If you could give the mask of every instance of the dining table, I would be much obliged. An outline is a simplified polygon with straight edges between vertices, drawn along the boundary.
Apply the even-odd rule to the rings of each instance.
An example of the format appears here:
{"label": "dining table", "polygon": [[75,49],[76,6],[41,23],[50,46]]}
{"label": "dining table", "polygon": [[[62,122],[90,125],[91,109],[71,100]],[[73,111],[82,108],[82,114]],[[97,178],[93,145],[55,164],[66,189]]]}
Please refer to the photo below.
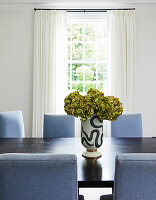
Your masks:
{"label": "dining table", "polygon": [[98,150],[102,153],[102,157],[98,159],[85,159],[82,155],[83,151],[86,149],[82,146],[80,138],[54,138],[56,139],[50,138],[22,138],[18,139],[6,138],[0,139],[0,154],[7,153],[41,153],[64,154],[75,154],[77,157],[78,182],[78,188],[92,188],[109,187],[113,188],[114,180],[115,163],[115,159],[116,155],[126,153],[156,153],[156,138],[108,138],[104,137],[103,140],[103,144]]}

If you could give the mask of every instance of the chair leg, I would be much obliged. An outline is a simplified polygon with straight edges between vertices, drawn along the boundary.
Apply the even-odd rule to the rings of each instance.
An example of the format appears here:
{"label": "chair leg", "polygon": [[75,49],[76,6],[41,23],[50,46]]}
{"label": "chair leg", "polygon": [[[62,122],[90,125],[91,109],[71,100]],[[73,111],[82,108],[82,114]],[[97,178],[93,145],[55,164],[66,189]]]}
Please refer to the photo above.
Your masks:
{"label": "chair leg", "polygon": [[84,196],[83,195],[79,195],[78,198],[78,200],[84,200]]}

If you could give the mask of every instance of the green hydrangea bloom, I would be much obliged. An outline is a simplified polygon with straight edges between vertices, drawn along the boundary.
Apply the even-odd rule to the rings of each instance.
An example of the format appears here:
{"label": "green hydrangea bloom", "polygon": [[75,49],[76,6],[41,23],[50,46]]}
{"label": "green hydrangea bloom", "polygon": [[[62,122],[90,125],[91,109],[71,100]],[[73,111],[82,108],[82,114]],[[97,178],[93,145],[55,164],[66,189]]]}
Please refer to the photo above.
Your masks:
{"label": "green hydrangea bloom", "polygon": [[107,120],[114,121],[122,114],[123,110],[122,103],[118,100],[120,99],[113,97],[115,96],[104,96],[104,93],[96,89],[92,89],[92,87],[87,93],[85,96],[80,95],[79,92],[75,91],[71,93],[67,96],[66,97],[64,101],[64,108],[65,112],[69,115],[72,115],[76,117],[80,117],[82,121],[84,121],[88,119],[94,114],[98,116],[100,120]]}

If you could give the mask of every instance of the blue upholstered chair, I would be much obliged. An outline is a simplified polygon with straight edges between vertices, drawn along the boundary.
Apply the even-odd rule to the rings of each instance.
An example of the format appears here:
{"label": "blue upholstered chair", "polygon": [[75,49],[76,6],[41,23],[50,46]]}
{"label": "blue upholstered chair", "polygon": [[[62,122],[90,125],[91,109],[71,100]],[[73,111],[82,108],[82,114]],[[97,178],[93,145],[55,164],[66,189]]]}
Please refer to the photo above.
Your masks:
{"label": "blue upholstered chair", "polygon": [[[1,154],[0,157],[0,199],[3,200],[35,200],[33,199],[40,200],[77,200],[77,194],[78,190],[77,185],[77,161],[75,155],[59,154]],[[83,200],[83,196],[80,197]]]}
{"label": "blue upholstered chair", "polygon": [[75,118],[73,116],[65,115],[59,115],[45,114],[44,116],[44,120],[43,137],[46,138],[53,138],[70,137],[75,137]]}
{"label": "blue upholstered chair", "polygon": [[24,137],[24,126],[22,112],[20,111],[10,111],[6,112],[0,112],[0,138],[20,138]]}
{"label": "blue upholstered chair", "polygon": [[[116,158],[115,180],[114,191],[114,200],[127,200],[125,199],[134,200],[155,200],[156,198],[156,154],[145,154],[141,153],[143,154],[128,154],[118,155]],[[102,196],[101,196],[100,200],[113,200],[113,195],[104,195]]]}
{"label": "blue upholstered chair", "polygon": [[124,115],[120,115],[118,119],[116,121],[112,121],[111,124],[111,136],[114,137],[118,138],[131,137],[142,137],[142,123],[141,114],[122,114]]}

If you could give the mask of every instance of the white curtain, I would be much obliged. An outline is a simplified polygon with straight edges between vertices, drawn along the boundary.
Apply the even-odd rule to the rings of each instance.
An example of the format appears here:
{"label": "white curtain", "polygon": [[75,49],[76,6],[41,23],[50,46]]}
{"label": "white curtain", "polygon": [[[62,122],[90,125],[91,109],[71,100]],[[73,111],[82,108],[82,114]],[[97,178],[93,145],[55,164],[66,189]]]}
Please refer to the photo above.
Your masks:
{"label": "white curtain", "polygon": [[135,39],[135,11],[129,10],[127,11],[111,11],[108,13],[109,25],[109,38],[110,44],[109,42],[110,48],[110,63],[112,79],[112,95],[119,98],[123,104],[124,110],[125,113],[135,112],[136,103],[135,94]]}
{"label": "white curtain", "polygon": [[66,32],[67,28],[67,15],[65,11],[53,11],[47,10],[49,11],[35,11],[34,38],[34,68],[33,81],[34,79],[33,86],[33,124],[32,137],[43,137],[43,119],[44,113],[62,113],[64,108],[64,102],[66,83],[65,77],[66,73],[67,63],[67,36]]}

